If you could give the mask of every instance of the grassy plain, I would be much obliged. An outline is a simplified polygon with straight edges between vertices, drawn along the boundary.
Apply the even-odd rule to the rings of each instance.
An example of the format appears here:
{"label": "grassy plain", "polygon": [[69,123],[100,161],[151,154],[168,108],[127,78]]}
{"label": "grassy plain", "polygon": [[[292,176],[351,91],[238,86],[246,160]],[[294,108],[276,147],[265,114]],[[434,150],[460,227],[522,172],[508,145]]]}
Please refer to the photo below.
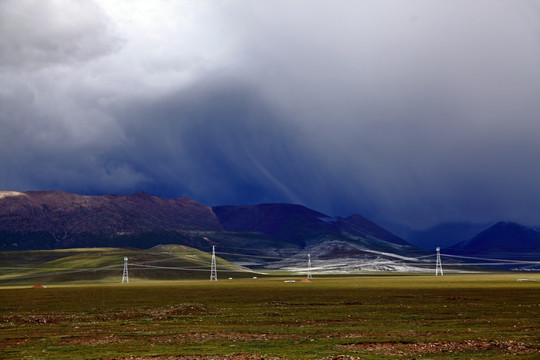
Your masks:
{"label": "grassy plain", "polygon": [[[410,275],[365,276],[333,278],[314,278],[311,283],[285,283],[283,278],[269,278],[210,281],[133,281],[129,284],[99,284],[50,286],[42,289],[0,287],[0,359],[309,359],[540,359],[540,274],[492,274],[487,275],[449,275],[442,277]],[[521,276],[539,281],[517,281]]]}
{"label": "grassy plain", "polygon": [[[94,248],[18,251],[8,251],[0,252],[0,286],[45,284],[76,283],[92,283],[116,279],[119,281],[122,277],[124,257],[129,257],[129,274],[134,278],[150,280],[169,280],[208,279],[211,255],[205,252],[192,248],[180,245],[161,245],[147,250],[122,248]],[[217,263],[222,276],[247,277],[253,276],[250,270],[217,257]]]}

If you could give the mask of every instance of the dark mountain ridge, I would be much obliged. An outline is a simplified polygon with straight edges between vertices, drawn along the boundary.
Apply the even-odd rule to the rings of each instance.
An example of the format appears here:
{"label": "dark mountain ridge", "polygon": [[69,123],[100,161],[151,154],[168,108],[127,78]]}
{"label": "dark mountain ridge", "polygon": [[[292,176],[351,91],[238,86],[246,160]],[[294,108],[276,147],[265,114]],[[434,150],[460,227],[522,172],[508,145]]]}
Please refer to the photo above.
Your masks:
{"label": "dark mountain ridge", "polygon": [[157,245],[149,240],[147,245],[145,239],[165,235],[166,240],[179,240],[181,231],[201,230],[206,231],[222,231],[222,226],[210,208],[187,198],[169,199],[152,196],[143,192],[131,195],[118,195],[88,196],[56,191],[31,191],[27,192],[0,192],[0,250],[49,249],[75,247],[114,246],[124,246],[143,247]]}
{"label": "dark mountain ridge", "polygon": [[513,222],[499,222],[469,239],[446,249],[450,251],[475,254],[504,254],[533,252],[540,249],[540,229],[526,226]]}
{"label": "dark mountain ridge", "polygon": [[372,238],[402,245],[408,245],[408,243],[361,216],[357,214],[346,218],[328,216],[300,205],[288,204],[262,204],[258,205],[232,206],[223,206],[213,207],[214,212],[225,230],[236,232],[253,232],[295,243],[303,248],[310,239],[316,238],[322,235],[347,236],[351,238]]}
{"label": "dark mountain ridge", "polygon": [[169,199],[152,196],[143,192],[131,195],[116,195],[88,196],[56,191],[0,192],[0,250],[28,250],[97,247],[128,247],[145,249],[161,244],[180,244],[210,252],[213,244],[223,252],[223,257],[233,261],[262,265],[279,262],[297,256],[304,257],[310,252],[314,259],[326,259],[334,262],[346,258],[353,262],[360,258],[366,263],[374,259],[380,261],[397,256],[419,256],[425,253],[359,215],[354,215],[346,218],[332,217],[300,205],[286,204],[267,204],[243,206],[222,206],[211,208],[187,198]]}
{"label": "dark mountain ridge", "polygon": [[497,223],[468,240],[459,243],[442,251],[447,254],[460,256],[462,260],[488,266],[496,266],[508,269],[533,270],[537,271],[540,267],[540,229],[526,226],[513,222],[505,222]]}
{"label": "dark mountain ridge", "polygon": [[277,252],[282,259],[271,265],[277,268],[285,268],[294,269],[305,260],[308,254],[324,263],[325,268],[333,268],[339,271],[371,270],[375,271],[403,269],[403,265],[394,263],[401,261],[404,257],[413,258],[427,254],[425,252],[394,235],[358,214],[346,218],[329,216],[300,205],[288,204],[261,204],[257,205],[229,206],[212,207],[224,230],[236,234],[255,234],[280,241],[283,247]]}
{"label": "dark mountain ridge", "polygon": [[[181,244],[209,252],[214,244],[227,260],[266,266],[271,263],[280,268],[297,267],[309,253],[314,260],[326,261],[328,268],[346,263],[352,270],[388,270],[413,271],[403,260],[415,263],[415,259],[429,254],[398,237],[358,214],[347,217],[332,217],[300,205],[290,204],[269,204],[209,207],[184,197],[175,199],[162,198],[142,192],[131,195],[88,196],[56,191],[32,191],[24,192],[0,191],[0,250],[29,250],[97,247],[126,247],[147,249],[160,244]],[[540,229],[509,222],[500,222],[467,240],[443,250],[442,254],[526,261],[540,260]]]}
{"label": "dark mountain ridge", "polygon": [[407,242],[424,249],[433,250],[437,247],[443,248],[447,248],[470,239],[482,231],[494,224],[492,223],[486,223],[482,224],[462,222],[449,222],[447,223],[442,223],[425,230],[420,230],[410,231],[403,237]]}

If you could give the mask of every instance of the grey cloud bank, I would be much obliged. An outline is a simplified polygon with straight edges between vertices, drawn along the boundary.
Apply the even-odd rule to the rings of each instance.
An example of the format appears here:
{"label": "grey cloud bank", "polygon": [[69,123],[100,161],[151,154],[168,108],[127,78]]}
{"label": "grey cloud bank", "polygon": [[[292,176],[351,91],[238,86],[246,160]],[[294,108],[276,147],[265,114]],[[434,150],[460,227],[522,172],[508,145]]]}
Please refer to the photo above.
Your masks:
{"label": "grey cloud bank", "polygon": [[9,70],[38,69],[48,65],[68,63],[85,62],[93,58],[107,53],[113,50],[114,46],[107,31],[109,24],[106,16],[95,3],[88,1],[71,2],[67,1],[30,1],[4,0],[0,4],[0,66]]}
{"label": "grey cloud bank", "polygon": [[362,214],[374,220],[422,228],[444,221],[489,221],[507,219],[540,225],[540,140],[540,71],[540,7],[537,1],[364,1],[237,2],[99,1],[5,1],[0,4],[0,164],[0,188],[7,190],[56,189],[92,194],[145,191],[164,196],[188,196],[211,205],[268,202],[296,202],[333,215]]}

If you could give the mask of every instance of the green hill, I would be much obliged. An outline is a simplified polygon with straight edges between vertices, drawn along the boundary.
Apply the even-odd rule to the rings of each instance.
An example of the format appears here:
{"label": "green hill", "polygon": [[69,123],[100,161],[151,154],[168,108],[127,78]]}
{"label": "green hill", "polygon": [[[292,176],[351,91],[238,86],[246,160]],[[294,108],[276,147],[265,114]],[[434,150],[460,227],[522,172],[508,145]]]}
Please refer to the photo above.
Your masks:
{"label": "green hill", "polygon": [[[122,278],[124,257],[128,257],[128,265],[130,282],[134,282],[146,280],[180,280],[209,278],[211,255],[196,249],[181,245],[159,245],[147,250],[127,248],[86,248],[28,251],[10,251],[0,252],[0,285],[15,285],[65,283],[98,282],[120,282]],[[254,276],[249,269],[236,265],[217,257],[218,278],[239,277]]]}

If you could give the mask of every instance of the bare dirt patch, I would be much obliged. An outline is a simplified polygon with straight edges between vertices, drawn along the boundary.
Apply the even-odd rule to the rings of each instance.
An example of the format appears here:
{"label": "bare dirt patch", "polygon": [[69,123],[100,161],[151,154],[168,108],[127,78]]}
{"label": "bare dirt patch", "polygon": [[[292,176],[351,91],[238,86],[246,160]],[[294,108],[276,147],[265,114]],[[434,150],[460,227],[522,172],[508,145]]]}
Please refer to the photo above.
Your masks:
{"label": "bare dirt patch", "polygon": [[[271,341],[285,339],[298,338],[298,336],[260,333],[243,333],[235,332],[219,333],[197,332],[169,335],[149,335],[144,338],[151,346],[156,345],[185,343],[192,342],[200,343],[218,341],[238,342],[247,341]],[[80,333],[76,336],[63,337],[62,343],[66,345],[91,345],[114,344],[126,343],[132,340],[132,334],[126,334],[123,336],[118,336],[114,334],[104,332],[102,333],[93,331],[91,332]]]}
{"label": "bare dirt patch", "polygon": [[242,354],[220,355],[221,356],[206,355],[194,355],[172,356],[155,356],[131,357],[119,358],[103,359],[106,360],[283,360],[283,358],[275,357],[266,355],[256,354],[246,354],[240,353]]}
{"label": "bare dirt patch", "polygon": [[417,342],[413,343],[401,342],[366,342],[353,344],[341,345],[339,346],[349,349],[359,349],[367,351],[372,351],[384,355],[419,355],[435,353],[454,353],[477,352],[496,351],[506,354],[515,355],[524,353],[537,352],[540,354],[540,349],[521,342],[513,341],[498,341],[476,340],[466,340],[462,341]]}
{"label": "bare dirt patch", "polygon": [[[106,360],[174,360],[284,360],[283,358],[257,354],[231,354],[233,355],[213,356],[193,355],[185,356],[143,357],[113,358],[115,359],[103,359]],[[361,360],[361,358],[351,356],[347,355],[338,355],[317,359],[320,360]]]}
{"label": "bare dirt patch", "polygon": [[123,320],[138,319],[143,319],[143,318],[155,320],[165,320],[180,316],[191,316],[197,314],[203,314],[210,315],[214,313],[212,308],[201,304],[180,304],[172,306],[168,306],[160,308],[140,308],[136,311],[125,309],[117,312],[111,311],[106,314],[101,314],[96,317],[99,321]]}
{"label": "bare dirt patch", "polygon": [[56,324],[60,322],[67,322],[76,320],[76,316],[53,314],[32,314],[28,315],[9,315],[0,317],[0,323],[23,324],[40,324],[38,325],[47,324]]}

